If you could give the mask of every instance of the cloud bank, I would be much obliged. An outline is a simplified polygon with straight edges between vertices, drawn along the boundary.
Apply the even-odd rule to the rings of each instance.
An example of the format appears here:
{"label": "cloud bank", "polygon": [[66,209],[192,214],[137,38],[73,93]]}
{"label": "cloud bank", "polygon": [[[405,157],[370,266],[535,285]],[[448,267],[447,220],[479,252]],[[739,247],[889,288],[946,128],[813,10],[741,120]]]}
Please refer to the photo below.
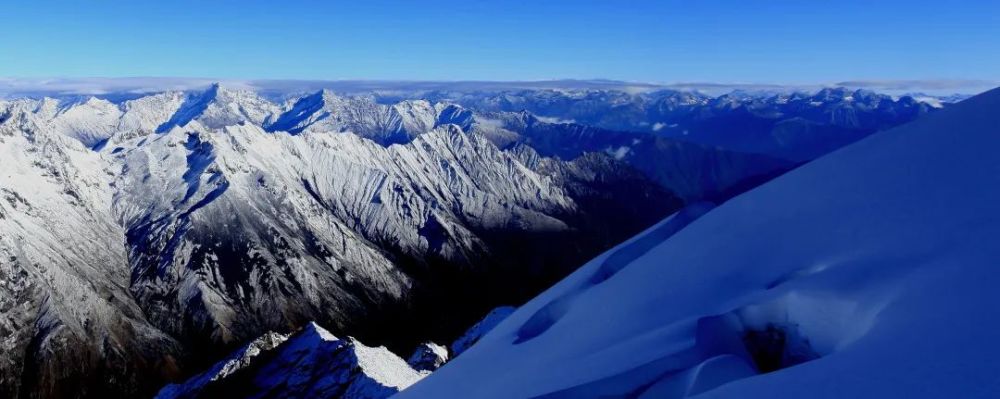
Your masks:
{"label": "cloud bank", "polygon": [[526,89],[545,89],[564,90],[597,89],[618,90],[634,93],[668,89],[697,91],[709,94],[724,94],[735,90],[759,92],[813,91],[823,87],[840,86],[873,90],[887,93],[976,94],[1000,85],[1000,81],[976,80],[863,80],[828,83],[785,85],[779,84],[752,84],[703,82],[658,84],[602,80],[490,81],[418,81],[350,80],[329,81],[317,80],[253,80],[157,77],[133,77],[129,78],[0,78],[0,97],[10,98],[14,97],[117,96],[125,96],[167,91],[182,91],[203,89],[216,82],[230,87],[252,89],[266,95],[279,96],[328,89],[345,93],[380,92],[459,91],[492,91]]}

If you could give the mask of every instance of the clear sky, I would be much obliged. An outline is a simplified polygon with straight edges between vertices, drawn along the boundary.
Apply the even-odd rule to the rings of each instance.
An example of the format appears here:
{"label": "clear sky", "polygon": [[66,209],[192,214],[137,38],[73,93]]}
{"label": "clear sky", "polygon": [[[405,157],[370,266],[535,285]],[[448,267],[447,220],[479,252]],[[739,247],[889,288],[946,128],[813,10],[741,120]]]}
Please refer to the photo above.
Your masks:
{"label": "clear sky", "polygon": [[858,79],[1000,79],[1000,0],[941,1],[851,0],[825,1],[743,0],[629,1],[547,0],[529,1],[275,1],[263,2],[216,0],[194,1],[40,1],[9,2],[0,8],[0,77],[94,77],[161,76],[224,78],[466,80],[531,80],[561,78],[601,78],[653,82],[688,82],[692,81],[796,83]]}

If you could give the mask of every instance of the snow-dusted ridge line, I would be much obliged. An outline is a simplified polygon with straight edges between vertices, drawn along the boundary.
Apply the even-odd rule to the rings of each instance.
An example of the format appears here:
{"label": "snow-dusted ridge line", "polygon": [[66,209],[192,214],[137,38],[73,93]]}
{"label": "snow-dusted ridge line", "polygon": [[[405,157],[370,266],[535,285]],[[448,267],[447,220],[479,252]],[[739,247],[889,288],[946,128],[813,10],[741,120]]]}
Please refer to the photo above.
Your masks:
{"label": "snow-dusted ridge line", "polygon": [[[343,331],[361,331],[361,325],[409,308],[419,283],[427,284],[438,273],[490,265],[516,254],[498,250],[483,232],[527,232],[559,237],[572,231],[571,218],[581,211],[568,189],[580,191],[596,173],[618,174],[606,164],[566,164],[557,177],[526,167],[515,153],[501,150],[480,134],[463,131],[457,124],[432,122],[435,107],[398,105],[399,114],[424,123],[407,143],[387,146],[357,135],[312,131],[294,135],[262,128],[277,111],[253,92],[218,86],[200,93],[169,92],[114,103],[103,100],[20,100],[0,103],[0,150],[4,164],[0,185],[0,330],[9,338],[1,343],[7,353],[17,354],[0,363],[0,396],[16,397],[22,391],[62,397],[71,386],[49,382],[67,378],[85,378],[80,389],[120,396],[140,395],[185,371],[202,357],[253,339],[268,330],[281,330],[312,318]],[[418,341],[418,325],[398,329],[394,339]],[[468,113],[446,106],[448,122],[460,122]],[[357,115],[366,115],[371,102],[358,102]],[[652,183],[630,176],[631,182],[652,187]]]}
{"label": "snow-dusted ridge line", "polygon": [[[180,383],[165,385],[156,395],[156,399],[172,399],[210,397],[217,393],[253,397],[270,396],[286,397],[290,396],[384,398],[404,389],[442,366],[452,358],[459,355],[515,309],[512,307],[497,307],[451,345],[453,353],[449,356],[449,348],[430,342],[421,343],[406,363],[383,347],[371,348],[350,337],[341,340],[314,322],[309,323],[299,331],[289,334],[267,333],[245,345],[207,370]],[[344,376],[343,369],[351,369],[350,375]]]}
{"label": "snow-dusted ridge line", "polygon": [[[635,93],[611,89],[576,89],[572,90],[526,89],[479,92],[441,91],[343,93],[325,89],[302,95],[286,95],[279,101],[240,85],[230,86],[214,83],[205,90],[161,93],[109,100],[81,97],[28,101],[42,119],[51,120],[53,127],[84,142],[89,147],[101,148],[118,133],[133,137],[150,131],[161,132],[193,122],[211,130],[247,122],[274,131],[352,132],[385,145],[410,142],[415,136],[445,124],[456,124],[468,131],[475,123],[497,135],[488,125],[496,123],[489,113],[531,111],[539,121],[557,124],[568,122],[619,131],[637,131],[739,151],[767,154],[798,162],[807,160],[876,131],[909,120],[957,98],[924,95],[895,97],[862,90],[823,88],[816,91],[760,93],[736,91],[719,96],[669,90]],[[717,127],[740,123],[757,126],[737,137]],[[632,153],[627,142],[601,149],[622,157]]]}
{"label": "snow-dusted ridge line", "polygon": [[[597,285],[588,284],[615,249],[591,261],[562,282],[520,308],[451,364],[398,395],[402,398],[441,397],[543,397],[554,398],[616,396],[668,398],[787,397],[995,397],[1000,391],[994,377],[1000,346],[993,333],[1000,324],[1000,314],[990,304],[995,303],[1000,251],[988,237],[1000,235],[1000,222],[995,205],[1000,199],[1000,161],[992,154],[1000,144],[1000,88],[904,126],[872,136],[793,171],[713,209]],[[518,343],[518,333],[545,305],[581,287],[572,302],[542,334]]]}
{"label": "snow-dusted ridge line", "polygon": [[156,395],[156,399],[172,399],[206,397],[222,394],[250,397],[325,397],[379,399],[386,398],[426,376],[428,372],[414,370],[401,359],[383,347],[367,347],[353,338],[340,339],[314,323],[308,323],[303,329],[289,336],[269,333],[237,351],[228,359],[218,363],[205,373],[195,376],[182,384],[172,384],[165,387]]}

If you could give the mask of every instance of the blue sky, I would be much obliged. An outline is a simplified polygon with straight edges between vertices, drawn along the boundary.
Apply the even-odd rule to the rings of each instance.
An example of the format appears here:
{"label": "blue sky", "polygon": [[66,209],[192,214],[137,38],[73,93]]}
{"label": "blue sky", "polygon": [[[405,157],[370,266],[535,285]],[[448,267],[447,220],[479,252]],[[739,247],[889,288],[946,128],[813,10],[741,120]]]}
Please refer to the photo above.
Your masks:
{"label": "blue sky", "polygon": [[745,82],[798,83],[866,79],[1000,79],[1000,1],[755,1],[471,1],[256,2],[244,1],[43,1],[5,3],[0,31],[0,77],[87,77],[162,76],[255,79],[530,80],[561,78],[600,78],[652,82]]}

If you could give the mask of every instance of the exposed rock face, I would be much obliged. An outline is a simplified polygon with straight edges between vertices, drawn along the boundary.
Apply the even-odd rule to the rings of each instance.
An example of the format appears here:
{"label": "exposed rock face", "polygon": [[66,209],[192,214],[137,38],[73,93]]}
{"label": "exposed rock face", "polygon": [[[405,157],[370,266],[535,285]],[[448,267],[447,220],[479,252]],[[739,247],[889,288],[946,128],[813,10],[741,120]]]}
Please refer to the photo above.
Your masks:
{"label": "exposed rock face", "polygon": [[448,348],[431,342],[426,342],[418,346],[407,362],[414,369],[420,371],[433,371],[444,365],[449,359]]}
{"label": "exposed rock face", "polygon": [[226,397],[231,398],[335,398],[378,399],[387,398],[423,378],[428,373],[415,370],[397,356],[383,347],[367,347],[353,338],[339,339],[314,323],[309,323],[300,331],[288,338],[272,334],[262,337],[236,352],[230,358],[215,365],[207,372],[194,377],[184,383],[164,387],[155,398],[161,399]]}

